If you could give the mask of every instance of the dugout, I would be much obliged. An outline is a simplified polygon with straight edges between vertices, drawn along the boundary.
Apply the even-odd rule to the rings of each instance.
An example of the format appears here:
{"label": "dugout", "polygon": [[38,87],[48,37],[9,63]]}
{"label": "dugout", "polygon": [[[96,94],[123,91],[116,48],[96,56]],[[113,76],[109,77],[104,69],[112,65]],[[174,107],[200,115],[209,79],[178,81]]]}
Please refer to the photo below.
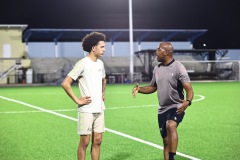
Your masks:
{"label": "dugout", "polygon": [[[184,64],[189,75],[192,81],[193,80],[239,80],[239,74],[240,74],[239,70],[240,66],[238,61],[230,61],[224,60],[224,56],[228,53],[228,50],[206,49],[194,49],[188,50],[184,49],[184,50],[175,49],[173,54],[174,58]],[[143,50],[135,52],[135,54],[140,60],[142,64],[143,71],[146,79],[150,80],[152,77],[152,72],[153,68],[158,62],[156,61],[155,54],[156,50],[153,50],[149,49],[147,50]]]}

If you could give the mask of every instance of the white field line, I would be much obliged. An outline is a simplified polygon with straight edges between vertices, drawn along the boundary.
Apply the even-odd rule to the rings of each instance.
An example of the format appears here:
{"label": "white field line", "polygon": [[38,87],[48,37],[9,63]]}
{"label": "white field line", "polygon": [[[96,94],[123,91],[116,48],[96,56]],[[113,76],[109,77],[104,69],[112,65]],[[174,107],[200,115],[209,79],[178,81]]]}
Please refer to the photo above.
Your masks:
{"label": "white field line", "polygon": [[[51,114],[68,119],[73,121],[77,121],[77,119],[72,117],[70,117],[66,115],[58,113],[53,111],[38,107],[39,106],[36,106],[23,102],[9,98],[1,96],[0,97],[0,98],[8,101],[17,103],[25,106],[39,110],[47,113]],[[122,136],[130,139],[147,145],[163,150],[163,147],[159,145],[143,140],[126,134],[116,131],[111,129],[105,128],[106,131]],[[199,159],[194,157],[178,152],[176,154],[183,157],[193,160],[201,160]]]}
{"label": "white field line", "polygon": [[205,99],[205,96],[201,95],[193,95],[196,96],[201,97],[199,98],[191,101],[194,102],[200,101]]}
{"label": "white field line", "polygon": [[[151,105],[134,106],[118,107],[114,107],[106,108],[106,110],[110,110],[125,109],[140,108],[155,107],[157,107],[157,104],[151,104],[153,105],[149,104]],[[45,111],[39,110],[36,110],[32,111],[10,111],[0,112],[0,114],[8,114],[23,113],[30,113],[43,112]],[[63,112],[70,112],[78,110],[76,109],[60,109],[58,110],[50,110],[48,111]],[[193,102],[201,101],[201,100],[205,99],[205,97],[201,95],[194,95],[197,96],[201,97],[192,101]]]}
{"label": "white field line", "polygon": [[[156,105],[144,105],[140,106],[136,106],[122,107],[116,107],[108,108],[105,110],[111,110],[124,109],[139,108],[154,107],[156,107]],[[35,110],[33,111],[10,111],[0,112],[0,114],[9,114],[24,113],[30,113],[45,112],[41,110]],[[50,110],[48,111],[63,112],[68,112],[77,111],[77,109],[59,109],[57,110]]]}

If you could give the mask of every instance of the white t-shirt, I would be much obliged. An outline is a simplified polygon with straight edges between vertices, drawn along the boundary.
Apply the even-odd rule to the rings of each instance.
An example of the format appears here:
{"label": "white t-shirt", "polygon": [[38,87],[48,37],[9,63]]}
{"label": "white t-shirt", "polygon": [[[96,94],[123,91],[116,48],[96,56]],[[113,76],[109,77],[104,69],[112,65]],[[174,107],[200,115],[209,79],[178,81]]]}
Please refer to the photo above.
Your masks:
{"label": "white t-shirt", "polygon": [[82,112],[97,113],[101,112],[106,109],[103,101],[102,98],[102,79],[106,77],[105,72],[104,66],[103,62],[99,59],[95,62],[90,59],[89,57],[85,57],[77,62],[74,67],[69,73],[68,76],[72,78],[74,80],[78,80],[78,83],[81,96],[90,96],[92,101],[89,105],[78,106],[78,111]]}

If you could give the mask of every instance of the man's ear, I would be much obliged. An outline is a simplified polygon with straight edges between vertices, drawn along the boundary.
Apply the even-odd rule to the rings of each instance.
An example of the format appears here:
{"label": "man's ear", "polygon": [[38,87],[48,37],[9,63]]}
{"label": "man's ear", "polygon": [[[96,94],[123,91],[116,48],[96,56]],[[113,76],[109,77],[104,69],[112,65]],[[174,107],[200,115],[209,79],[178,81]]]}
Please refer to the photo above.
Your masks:
{"label": "man's ear", "polygon": [[95,51],[95,46],[93,46],[92,49],[92,51]]}

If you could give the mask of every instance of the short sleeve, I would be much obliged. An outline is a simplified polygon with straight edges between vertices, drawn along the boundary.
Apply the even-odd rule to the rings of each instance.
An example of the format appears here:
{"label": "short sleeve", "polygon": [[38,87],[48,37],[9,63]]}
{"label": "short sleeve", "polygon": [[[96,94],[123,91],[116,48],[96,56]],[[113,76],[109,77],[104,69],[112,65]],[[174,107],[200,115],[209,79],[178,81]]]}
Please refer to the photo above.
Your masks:
{"label": "short sleeve", "polygon": [[185,67],[181,64],[179,67],[179,80],[182,82],[180,83],[190,82],[190,79]]}
{"label": "short sleeve", "polygon": [[83,74],[84,68],[83,61],[81,60],[77,62],[74,67],[68,74],[68,76],[72,78],[73,80],[77,80],[77,78],[81,76]]}

